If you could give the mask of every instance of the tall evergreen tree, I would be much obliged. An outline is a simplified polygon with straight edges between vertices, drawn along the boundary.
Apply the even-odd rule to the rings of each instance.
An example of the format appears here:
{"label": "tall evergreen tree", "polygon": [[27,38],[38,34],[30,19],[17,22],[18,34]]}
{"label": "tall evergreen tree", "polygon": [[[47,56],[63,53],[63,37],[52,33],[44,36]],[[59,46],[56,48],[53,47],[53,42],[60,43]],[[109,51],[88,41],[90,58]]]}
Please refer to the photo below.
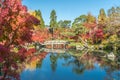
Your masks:
{"label": "tall evergreen tree", "polygon": [[50,16],[50,27],[52,28],[56,28],[57,26],[57,20],[56,11],[54,10],[52,10]]}
{"label": "tall evergreen tree", "polygon": [[40,21],[40,27],[44,28],[45,26],[44,20],[43,19],[42,14],[40,10],[35,10],[35,15]]}
{"label": "tall evergreen tree", "polygon": [[90,23],[95,23],[96,22],[96,18],[90,13],[89,12],[86,18],[86,22],[92,24]]}
{"label": "tall evergreen tree", "polygon": [[98,17],[98,22],[99,26],[104,27],[106,26],[107,19],[106,14],[103,8],[101,9],[100,10]]}
{"label": "tall evergreen tree", "polygon": [[112,8],[108,10],[108,17],[109,21],[107,25],[107,30],[111,33],[116,33],[120,31],[120,7],[112,7]]}

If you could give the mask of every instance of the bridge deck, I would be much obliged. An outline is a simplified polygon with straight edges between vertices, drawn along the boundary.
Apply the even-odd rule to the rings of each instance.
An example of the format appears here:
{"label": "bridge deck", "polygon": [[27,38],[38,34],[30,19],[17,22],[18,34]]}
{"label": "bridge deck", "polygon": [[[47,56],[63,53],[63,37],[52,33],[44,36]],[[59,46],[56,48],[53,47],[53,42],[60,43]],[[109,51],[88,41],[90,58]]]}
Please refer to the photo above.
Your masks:
{"label": "bridge deck", "polygon": [[44,44],[46,47],[47,48],[53,48],[51,49],[56,48],[56,49],[59,48],[64,48],[65,49],[67,44],[69,43],[67,41],[59,40],[51,40],[49,41],[45,41]]}
{"label": "bridge deck", "polygon": [[53,44],[68,44],[68,42],[67,41],[59,40],[52,40],[50,41],[46,41],[45,40],[44,45]]}

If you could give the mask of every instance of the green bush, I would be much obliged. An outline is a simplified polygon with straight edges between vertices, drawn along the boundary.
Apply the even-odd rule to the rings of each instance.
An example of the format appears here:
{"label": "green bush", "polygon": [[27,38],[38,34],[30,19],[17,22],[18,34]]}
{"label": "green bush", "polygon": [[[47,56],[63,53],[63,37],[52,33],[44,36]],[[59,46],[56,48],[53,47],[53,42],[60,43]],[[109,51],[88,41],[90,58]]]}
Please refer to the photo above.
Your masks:
{"label": "green bush", "polygon": [[114,50],[113,45],[115,44],[111,43],[106,44],[103,48],[104,50],[109,51],[113,51]]}

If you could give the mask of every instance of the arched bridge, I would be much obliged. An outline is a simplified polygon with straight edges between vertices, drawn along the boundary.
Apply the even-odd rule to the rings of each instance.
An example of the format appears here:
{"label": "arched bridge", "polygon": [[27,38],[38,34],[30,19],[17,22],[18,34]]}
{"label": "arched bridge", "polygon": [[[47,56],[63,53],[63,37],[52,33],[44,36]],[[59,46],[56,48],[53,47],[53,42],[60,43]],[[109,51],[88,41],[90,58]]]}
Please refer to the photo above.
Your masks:
{"label": "arched bridge", "polygon": [[46,48],[57,49],[66,49],[68,44],[70,43],[68,41],[60,40],[51,40],[49,41],[45,41],[44,44]]}

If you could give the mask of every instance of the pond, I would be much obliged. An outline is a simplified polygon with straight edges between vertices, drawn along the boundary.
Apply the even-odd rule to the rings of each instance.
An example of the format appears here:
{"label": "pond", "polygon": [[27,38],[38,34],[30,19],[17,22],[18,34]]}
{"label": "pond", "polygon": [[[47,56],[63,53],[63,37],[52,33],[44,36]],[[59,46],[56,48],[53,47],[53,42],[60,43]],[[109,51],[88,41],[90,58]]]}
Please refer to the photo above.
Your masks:
{"label": "pond", "polygon": [[[43,59],[36,60],[31,61],[31,63],[26,64],[26,68],[21,72],[20,76],[20,80],[120,80],[120,66],[115,59],[109,59],[102,57],[95,56],[94,54],[90,53],[83,53],[85,54],[84,56],[78,55],[73,55],[69,52],[61,53],[52,53],[48,52],[47,54],[46,52]],[[44,53],[40,53],[43,54],[44,54]],[[80,54],[82,53],[77,53]]]}

